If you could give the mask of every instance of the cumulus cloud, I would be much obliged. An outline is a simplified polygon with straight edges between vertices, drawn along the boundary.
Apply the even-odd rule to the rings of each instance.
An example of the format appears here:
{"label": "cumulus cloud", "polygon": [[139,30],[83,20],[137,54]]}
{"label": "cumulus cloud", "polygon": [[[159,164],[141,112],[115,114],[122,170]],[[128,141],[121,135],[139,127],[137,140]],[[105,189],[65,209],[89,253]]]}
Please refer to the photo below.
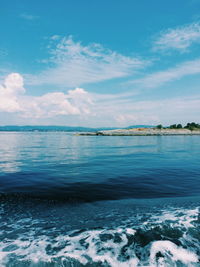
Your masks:
{"label": "cumulus cloud", "polygon": [[20,93],[24,93],[25,91],[24,86],[23,88],[24,84],[23,78],[20,74],[16,73],[12,73],[8,75],[5,79],[4,86],[5,84],[5,89],[8,93],[16,95]]}
{"label": "cumulus cloud", "polygon": [[172,29],[169,29],[165,31],[160,33],[158,37],[154,42],[154,44],[153,49],[162,51],[163,50],[170,50],[168,49],[178,50],[184,52],[194,43],[199,43],[200,41],[200,23],[196,22],[188,25],[186,25]]}
{"label": "cumulus cloud", "polygon": [[77,88],[73,90],[69,90],[68,93],[58,92],[49,93],[36,97],[24,95],[25,91],[24,85],[23,78],[20,74],[16,73],[12,73],[6,77],[3,85],[0,85],[0,112],[19,112],[19,115],[25,117],[39,118],[44,117],[52,117],[60,115],[74,115],[89,114],[90,112],[89,106],[93,104],[90,96],[88,92],[81,88]]}
{"label": "cumulus cloud", "polygon": [[90,94],[82,88],[76,88],[65,93],[56,91],[51,93],[44,94],[40,96],[28,96],[24,87],[23,78],[20,74],[12,73],[6,77],[5,81],[0,87],[0,112],[9,112],[19,116],[23,118],[23,120],[29,123],[29,118],[33,119],[38,122],[44,118],[51,122],[52,118],[55,123],[61,117],[61,122],[65,121],[65,116],[69,116],[71,119],[74,115],[78,119],[81,125],[106,126],[126,126],[136,124],[151,124],[155,125],[162,122],[164,124],[174,123],[177,121],[186,122],[191,120],[191,116],[194,120],[198,121],[200,112],[200,96],[187,97],[164,99],[148,101],[140,101],[135,99],[134,95],[124,94],[119,94],[109,95],[108,99],[106,95]]}
{"label": "cumulus cloud", "polygon": [[45,61],[48,67],[43,71],[37,75],[27,75],[26,79],[29,84],[39,85],[44,84],[58,85],[63,86],[74,87],[83,85],[83,84],[99,82],[111,79],[125,77],[142,68],[148,64],[147,61],[138,58],[128,57],[103,47],[102,45],[94,43],[87,46],[73,40],[72,37],[62,38],[54,35],[51,39],[53,43],[58,42],[54,47],[50,49],[50,58]]}
{"label": "cumulus cloud", "polygon": [[25,92],[25,90],[23,87],[23,80],[22,76],[17,73],[13,73],[7,76],[3,85],[0,85],[0,111],[10,112],[14,112],[21,111],[21,108],[18,97],[19,95]]}

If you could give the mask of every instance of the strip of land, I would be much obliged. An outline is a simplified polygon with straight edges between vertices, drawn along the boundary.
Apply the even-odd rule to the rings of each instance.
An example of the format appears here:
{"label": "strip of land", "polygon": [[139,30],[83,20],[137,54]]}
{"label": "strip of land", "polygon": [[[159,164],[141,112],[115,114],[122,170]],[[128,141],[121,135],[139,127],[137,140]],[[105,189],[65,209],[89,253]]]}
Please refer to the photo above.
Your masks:
{"label": "strip of land", "polygon": [[148,128],[135,128],[131,129],[123,129],[107,130],[92,132],[83,132],[77,133],[77,135],[96,136],[155,136],[182,135],[200,135],[200,129],[193,130],[185,129],[166,129]]}

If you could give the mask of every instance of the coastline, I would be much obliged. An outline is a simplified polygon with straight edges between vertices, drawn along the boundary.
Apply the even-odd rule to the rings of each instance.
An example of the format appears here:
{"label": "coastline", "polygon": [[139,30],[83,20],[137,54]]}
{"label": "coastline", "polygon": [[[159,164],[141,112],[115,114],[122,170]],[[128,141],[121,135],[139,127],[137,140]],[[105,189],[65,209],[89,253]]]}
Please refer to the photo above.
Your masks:
{"label": "coastline", "polygon": [[124,129],[108,130],[92,132],[84,132],[76,133],[76,135],[81,136],[160,136],[179,135],[200,135],[200,130],[179,129],[165,129],[145,128],[134,128],[132,129]]}

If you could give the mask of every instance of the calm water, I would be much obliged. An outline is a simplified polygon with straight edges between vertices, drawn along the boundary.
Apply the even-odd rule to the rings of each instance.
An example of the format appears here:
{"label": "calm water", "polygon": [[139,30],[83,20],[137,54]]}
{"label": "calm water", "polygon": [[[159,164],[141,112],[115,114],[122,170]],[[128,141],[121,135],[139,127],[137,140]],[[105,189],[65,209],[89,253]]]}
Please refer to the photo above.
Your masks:
{"label": "calm water", "polygon": [[112,266],[200,266],[200,219],[199,215],[200,193],[200,136],[117,137],[89,136],[75,136],[65,133],[6,133],[0,132],[0,266]]}

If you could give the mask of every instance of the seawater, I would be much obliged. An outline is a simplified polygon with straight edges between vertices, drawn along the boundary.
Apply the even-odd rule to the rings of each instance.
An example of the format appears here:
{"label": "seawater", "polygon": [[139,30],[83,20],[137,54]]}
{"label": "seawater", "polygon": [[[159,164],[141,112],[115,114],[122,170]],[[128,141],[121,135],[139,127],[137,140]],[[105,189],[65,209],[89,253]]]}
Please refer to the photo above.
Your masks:
{"label": "seawater", "polygon": [[132,136],[128,137],[118,136],[76,136],[72,134],[51,132],[42,133],[38,132],[0,132],[0,266],[12,267],[17,266],[45,267],[64,266],[194,266],[200,266],[200,219],[199,215],[200,193],[200,136]]}

